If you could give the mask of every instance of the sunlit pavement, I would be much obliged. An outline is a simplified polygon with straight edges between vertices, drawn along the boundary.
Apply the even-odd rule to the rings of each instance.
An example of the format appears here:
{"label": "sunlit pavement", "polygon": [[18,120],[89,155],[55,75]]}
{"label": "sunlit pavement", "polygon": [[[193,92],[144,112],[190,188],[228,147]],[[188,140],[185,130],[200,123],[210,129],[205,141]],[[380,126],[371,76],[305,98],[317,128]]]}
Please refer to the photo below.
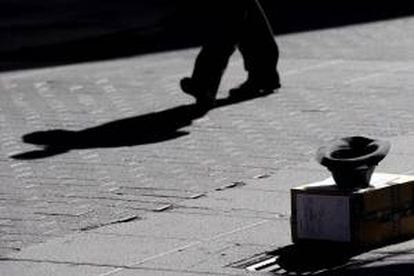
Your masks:
{"label": "sunlit pavement", "polygon": [[[180,78],[189,74],[198,49],[181,50],[122,59],[1,73],[0,100],[0,255],[7,258],[0,263],[0,271],[6,275],[106,275],[240,275],[243,270],[228,265],[289,243],[289,188],[326,177],[328,173],[313,160],[316,148],[335,137],[357,135],[389,139],[394,149],[377,170],[398,173],[413,173],[414,167],[413,142],[414,118],[412,93],[414,89],[414,18],[402,18],[393,20],[288,35],[276,37],[281,50],[280,69],[283,87],[274,94],[237,103],[226,101],[228,89],[242,81],[245,75],[240,55],[234,55],[219,92],[221,105],[200,118],[185,118],[186,107],[194,101],[180,91],[178,85]],[[67,136],[69,147],[53,151],[22,141],[23,135],[56,129],[71,131],[93,130],[87,141],[72,140]],[[409,243],[403,246],[408,253],[401,259],[411,259],[413,245]]]}

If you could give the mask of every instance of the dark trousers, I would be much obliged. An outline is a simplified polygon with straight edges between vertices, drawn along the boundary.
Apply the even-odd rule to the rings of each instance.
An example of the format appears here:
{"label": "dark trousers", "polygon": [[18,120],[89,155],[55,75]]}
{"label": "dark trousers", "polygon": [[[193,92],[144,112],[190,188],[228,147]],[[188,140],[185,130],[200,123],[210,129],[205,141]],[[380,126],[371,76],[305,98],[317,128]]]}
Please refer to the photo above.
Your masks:
{"label": "dark trousers", "polygon": [[205,40],[199,53],[196,59],[192,76],[193,80],[205,87],[213,91],[217,91],[222,76],[230,58],[237,47],[241,53],[244,61],[244,66],[249,78],[254,78],[258,80],[266,81],[272,78],[278,78],[277,65],[279,54],[278,48],[272,30],[260,4],[257,0],[207,0],[202,7],[204,13],[208,13],[208,21],[204,23]]}

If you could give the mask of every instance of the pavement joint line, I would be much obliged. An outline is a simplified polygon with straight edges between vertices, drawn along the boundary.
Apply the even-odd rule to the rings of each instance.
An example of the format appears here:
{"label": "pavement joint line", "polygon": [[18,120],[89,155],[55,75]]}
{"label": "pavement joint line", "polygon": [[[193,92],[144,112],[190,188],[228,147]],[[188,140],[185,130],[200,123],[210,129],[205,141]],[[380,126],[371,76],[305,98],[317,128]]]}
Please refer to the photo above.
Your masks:
{"label": "pavement joint line", "polygon": [[406,175],[414,174],[414,169],[412,170],[406,171],[399,174]]}
{"label": "pavement joint line", "polygon": [[[230,231],[219,234],[210,238],[202,239],[198,241],[190,243],[186,245],[166,251],[149,257],[143,259],[126,266],[127,267],[134,267],[144,263],[150,261],[172,254],[176,253],[195,246],[208,242],[216,240],[220,238],[234,234],[238,232],[244,231],[270,222],[267,218],[266,220],[262,220],[258,222],[241,227]],[[120,272],[126,268],[120,267],[115,269],[99,275],[100,276],[107,276],[114,275]]]}
{"label": "pavement joint line", "polygon": [[117,268],[130,269],[134,269],[133,267],[111,264],[101,264],[97,263],[81,262],[61,261],[54,260],[40,259],[17,258],[8,257],[3,257],[5,258],[0,258],[0,262],[22,262],[41,263],[60,264],[73,265],[82,266],[103,267]]}
{"label": "pavement joint line", "polygon": [[387,71],[383,72],[379,72],[366,75],[357,77],[344,81],[344,85],[356,83],[361,81],[370,80],[368,79],[375,78],[381,76],[385,74],[391,73],[391,71]]}
{"label": "pavement joint line", "polygon": [[[126,265],[106,264],[93,263],[85,262],[75,262],[65,261],[45,260],[29,259],[4,257],[6,258],[0,258],[0,262],[17,262],[40,263],[45,263],[61,265],[78,266],[100,267],[101,268],[116,268],[128,270],[143,271],[155,271],[176,272],[191,273],[192,271],[183,270],[165,269],[160,268],[142,267],[134,267]],[[221,273],[219,274],[212,272],[197,271],[197,274],[208,275],[235,275],[233,274]]]}
{"label": "pavement joint line", "polygon": [[401,66],[389,69],[384,70],[379,72],[368,74],[364,76],[361,76],[350,79],[346,81],[344,81],[344,84],[350,84],[358,82],[367,80],[373,78],[379,77],[384,75],[393,73],[397,71],[406,70],[410,70],[414,68],[414,67],[409,65],[410,66]]}
{"label": "pavement joint line", "polygon": [[304,72],[315,69],[327,67],[332,65],[336,65],[342,63],[346,62],[345,61],[341,59],[337,59],[335,60],[322,62],[315,65],[306,66],[298,69],[288,70],[283,73],[284,76],[289,76],[299,74],[303,72]]}

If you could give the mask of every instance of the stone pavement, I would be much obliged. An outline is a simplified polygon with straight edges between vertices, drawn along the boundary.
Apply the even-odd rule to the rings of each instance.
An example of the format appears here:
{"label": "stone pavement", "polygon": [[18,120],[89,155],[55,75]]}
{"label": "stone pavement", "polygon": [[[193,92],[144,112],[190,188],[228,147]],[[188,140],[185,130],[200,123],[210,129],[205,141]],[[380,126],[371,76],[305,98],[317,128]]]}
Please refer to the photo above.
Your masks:
{"label": "stone pavement", "polygon": [[[238,103],[231,103],[225,99],[229,88],[244,79],[241,58],[237,55],[233,58],[220,91],[221,105],[203,117],[191,120],[185,117],[187,106],[193,101],[180,92],[177,84],[180,78],[190,72],[197,49],[184,50],[110,61],[5,73],[0,74],[0,210],[1,273],[7,275],[238,275],[244,274],[243,261],[290,243],[289,230],[289,188],[328,176],[326,172],[312,160],[317,147],[333,138],[348,135],[362,135],[390,139],[394,148],[379,169],[386,172],[413,173],[413,158],[414,102],[410,93],[414,88],[414,18],[401,18],[396,20],[288,35],[278,37],[282,54],[280,66],[284,86],[279,93]],[[78,130],[89,134],[87,141],[76,141],[64,152],[51,152],[21,141],[24,135],[35,132],[42,137],[50,129],[62,129],[66,135]],[[394,265],[404,265],[404,261],[411,261],[412,243],[407,243],[360,256],[372,260],[369,264],[371,271],[378,272],[374,262],[389,253]]]}
{"label": "stone pavement", "polygon": [[[118,275],[122,276],[137,275],[266,275],[266,272],[250,272],[245,268],[260,260],[267,259],[275,249],[286,248],[290,245],[289,203],[289,188],[295,184],[318,180],[327,176],[325,170],[312,161],[290,169],[281,169],[272,176],[246,180],[245,182],[212,191],[200,198],[182,201],[169,211],[152,214],[146,220],[108,226],[51,240],[45,243],[27,248],[18,254],[11,255],[0,263],[0,268],[4,275],[97,275],[101,276]],[[413,275],[413,264],[414,241],[407,242],[381,248],[355,256],[347,262],[336,266],[333,274],[327,269],[306,275],[389,275],[394,271],[403,276]],[[414,149],[408,146],[414,144],[414,136],[407,135],[389,139],[393,145],[393,155],[383,161],[378,170],[396,172],[401,172],[400,160],[404,159],[408,164],[414,162]],[[287,271],[280,268],[272,272],[267,275],[287,275]],[[414,173],[413,169],[403,173]],[[307,260],[299,259],[296,262],[302,262]]]}

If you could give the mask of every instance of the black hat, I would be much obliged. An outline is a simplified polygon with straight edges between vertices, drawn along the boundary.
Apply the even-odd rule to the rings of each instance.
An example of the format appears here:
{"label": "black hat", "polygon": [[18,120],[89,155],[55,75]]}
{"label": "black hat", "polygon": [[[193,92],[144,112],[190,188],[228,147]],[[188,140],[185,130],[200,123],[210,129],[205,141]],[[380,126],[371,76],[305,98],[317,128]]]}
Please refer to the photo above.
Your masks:
{"label": "black hat", "polygon": [[367,187],[375,167],[388,153],[391,145],[388,141],[378,140],[368,138],[359,136],[352,136],[339,139],[332,142],[327,145],[320,148],[317,153],[317,160],[321,165],[325,166],[330,170],[337,185],[341,188],[351,189],[358,187]]}
{"label": "black hat", "polygon": [[329,168],[346,167],[359,167],[365,165],[369,166],[376,165],[387,155],[390,149],[390,144],[388,141],[376,140],[360,136],[353,136],[339,139],[327,145],[320,148],[317,153],[317,160],[320,164]]}

